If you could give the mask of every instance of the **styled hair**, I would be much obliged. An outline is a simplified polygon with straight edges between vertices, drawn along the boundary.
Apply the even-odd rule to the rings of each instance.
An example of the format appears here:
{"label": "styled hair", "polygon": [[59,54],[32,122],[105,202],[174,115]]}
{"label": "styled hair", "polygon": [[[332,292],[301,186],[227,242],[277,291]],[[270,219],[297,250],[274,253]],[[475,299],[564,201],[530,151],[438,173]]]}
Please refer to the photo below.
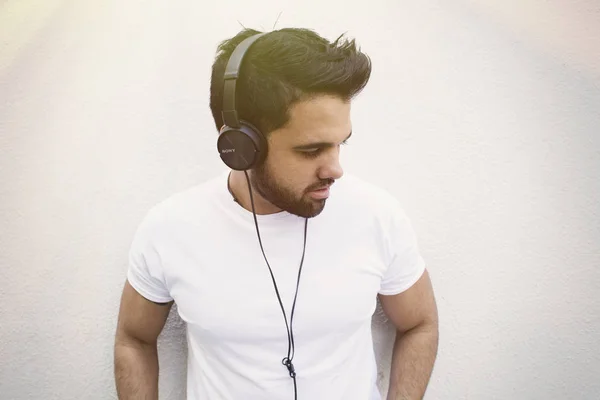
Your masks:
{"label": "styled hair", "polygon": [[[359,50],[354,40],[345,39],[343,34],[332,43],[311,30],[300,28],[285,28],[270,32],[258,39],[248,51],[240,68],[240,73],[236,86],[236,106],[239,118],[251,123],[265,134],[285,126],[289,119],[289,109],[296,102],[318,95],[334,95],[347,102],[361,92],[368,82],[371,72],[371,62],[368,56]],[[237,35],[220,43],[212,69],[210,89],[210,106],[217,131],[223,126],[222,112],[223,104],[224,72],[228,61],[235,47],[245,39],[260,32],[252,29],[243,29]]]}

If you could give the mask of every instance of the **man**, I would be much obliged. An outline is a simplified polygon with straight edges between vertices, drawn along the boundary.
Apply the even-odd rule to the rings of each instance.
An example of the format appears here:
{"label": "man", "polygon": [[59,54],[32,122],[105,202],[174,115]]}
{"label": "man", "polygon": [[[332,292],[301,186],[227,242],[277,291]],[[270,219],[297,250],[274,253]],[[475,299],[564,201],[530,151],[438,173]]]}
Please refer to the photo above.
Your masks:
{"label": "man", "polygon": [[[350,111],[352,99],[365,87],[372,71],[370,61],[352,42],[339,39],[331,43],[309,29],[283,29],[256,37],[257,31],[246,29],[220,45],[212,73],[210,105],[220,137],[230,129],[223,110],[225,69],[233,51],[246,39],[255,41],[246,51],[238,76],[235,102],[236,115],[265,137],[265,144],[256,146],[263,157],[247,170],[230,168],[208,181],[171,196],[149,210],[132,241],[126,285],[123,291],[115,345],[115,375],[119,399],[156,399],[158,395],[157,340],[173,302],[187,327],[188,351],[187,398],[193,400],[344,399],[369,400],[382,399],[376,385],[376,368],[370,322],[379,297],[385,313],[397,328],[388,399],[423,399],[436,357],[438,339],[437,312],[431,285],[410,221],[393,197],[378,187],[344,173],[339,161],[341,147],[352,134]],[[222,158],[241,149],[219,147]]]}

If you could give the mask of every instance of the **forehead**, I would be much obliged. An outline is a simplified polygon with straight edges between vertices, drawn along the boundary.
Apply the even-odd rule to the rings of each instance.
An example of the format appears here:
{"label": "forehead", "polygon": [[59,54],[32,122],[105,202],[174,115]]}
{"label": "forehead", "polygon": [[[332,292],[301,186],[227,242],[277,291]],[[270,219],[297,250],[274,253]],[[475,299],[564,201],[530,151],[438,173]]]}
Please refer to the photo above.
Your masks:
{"label": "forehead", "polygon": [[351,130],[351,120],[350,116],[351,106],[350,102],[333,96],[318,96],[298,102],[292,106],[289,112],[290,117],[288,123],[282,128],[273,132],[273,140],[282,143],[292,143],[296,144],[311,141],[343,141]]}

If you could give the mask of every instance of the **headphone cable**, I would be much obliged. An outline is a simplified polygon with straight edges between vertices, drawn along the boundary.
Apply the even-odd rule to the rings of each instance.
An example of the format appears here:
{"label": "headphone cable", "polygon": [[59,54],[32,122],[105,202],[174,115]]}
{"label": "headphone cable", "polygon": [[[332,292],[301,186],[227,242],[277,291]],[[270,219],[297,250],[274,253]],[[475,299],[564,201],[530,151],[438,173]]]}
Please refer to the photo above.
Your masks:
{"label": "headphone cable", "polygon": [[282,364],[287,367],[290,376],[293,380],[294,388],[294,399],[297,400],[297,385],[295,368],[292,361],[294,356],[295,346],[293,332],[293,319],[296,303],[303,263],[305,255],[307,234],[307,230],[308,218],[305,218],[304,231],[304,238],[303,251],[297,278],[295,294],[290,317],[290,324],[288,325],[287,317],[272,270],[265,254],[258,225],[251,186],[247,171],[244,171],[246,178],[249,190],[253,214],[257,235],[262,253],[269,270],[277,297],[284,317],[288,339],[288,348],[287,357],[282,358]]}

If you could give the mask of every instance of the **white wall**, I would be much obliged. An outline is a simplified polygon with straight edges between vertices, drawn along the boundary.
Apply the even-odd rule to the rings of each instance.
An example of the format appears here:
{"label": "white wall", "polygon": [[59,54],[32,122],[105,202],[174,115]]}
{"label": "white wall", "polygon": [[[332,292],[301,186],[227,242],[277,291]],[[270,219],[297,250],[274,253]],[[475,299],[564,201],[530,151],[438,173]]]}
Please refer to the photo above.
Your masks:
{"label": "white wall", "polygon": [[[347,1],[120,1],[6,0],[0,3],[0,364],[0,399],[113,399],[112,350],[118,303],[126,269],[126,254],[135,228],[149,207],[170,194],[212,176],[221,166],[215,151],[215,136],[208,106],[209,69],[217,42],[246,26],[270,29],[281,11],[278,26],[308,26],[331,38],[345,31],[356,37],[375,62],[372,81],[354,107],[354,137],[345,154],[346,169],[387,187],[401,199],[414,222],[435,284],[441,319],[441,339],[438,359],[426,399],[597,399],[600,392],[600,301],[600,245],[600,4],[595,0],[572,2],[524,1],[370,1],[353,4]],[[183,399],[185,353],[183,327],[173,312],[160,342],[161,399]],[[383,366],[389,346],[389,328],[379,316],[374,321],[377,351]],[[382,386],[386,386],[387,370],[382,366]]]}

